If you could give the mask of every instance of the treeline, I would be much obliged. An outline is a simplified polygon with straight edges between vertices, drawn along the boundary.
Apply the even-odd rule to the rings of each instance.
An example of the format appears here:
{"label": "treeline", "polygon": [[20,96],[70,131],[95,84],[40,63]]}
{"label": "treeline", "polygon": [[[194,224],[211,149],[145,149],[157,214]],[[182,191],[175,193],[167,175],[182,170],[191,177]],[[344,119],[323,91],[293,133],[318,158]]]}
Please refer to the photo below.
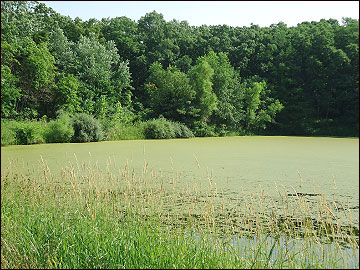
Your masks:
{"label": "treeline", "polygon": [[288,27],[282,22],[266,27],[254,25],[247,27],[232,27],[225,25],[194,27],[183,21],[165,21],[162,14],[155,12],[148,13],[136,22],[126,17],[122,17],[83,21],[60,15],[43,3],[33,2],[1,2],[1,119],[23,120],[28,119],[54,120],[62,111],[72,116],[83,112],[105,122],[116,121],[129,125],[159,118],[186,125],[197,136],[222,136],[230,134],[326,135],[359,136],[359,21],[345,17],[341,23],[333,19],[316,22],[304,22],[294,27]]}

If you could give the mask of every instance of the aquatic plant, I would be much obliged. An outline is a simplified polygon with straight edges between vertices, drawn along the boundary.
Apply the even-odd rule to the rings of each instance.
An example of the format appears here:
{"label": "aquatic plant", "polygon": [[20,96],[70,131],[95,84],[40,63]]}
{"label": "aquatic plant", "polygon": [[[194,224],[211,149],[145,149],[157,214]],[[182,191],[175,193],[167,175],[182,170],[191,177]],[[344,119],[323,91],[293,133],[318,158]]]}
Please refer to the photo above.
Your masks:
{"label": "aquatic plant", "polygon": [[[50,171],[46,161],[41,158],[37,172],[32,174],[20,172],[16,163],[10,163],[1,176],[1,267],[6,268],[345,268],[359,268],[358,227],[345,226],[344,218],[350,220],[345,224],[352,224],[351,209],[344,204],[339,205],[335,202],[329,202],[324,194],[315,189],[312,195],[299,193],[293,188],[273,186],[279,194],[276,200],[260,188],[259,192],[243,193],[237,198],[230,197],[227,191],[218,189],[211,174],[207,175],[205,181],[181,184],[181,174],[150,170],[145,159],[142,171],[135,170],[127,163],[121,166],[109,157],[105,168],[91,161],[79,163],[75,155],[76,163],[70,162],[57,174]],[[315,198],[311,202],[308,197]]]}

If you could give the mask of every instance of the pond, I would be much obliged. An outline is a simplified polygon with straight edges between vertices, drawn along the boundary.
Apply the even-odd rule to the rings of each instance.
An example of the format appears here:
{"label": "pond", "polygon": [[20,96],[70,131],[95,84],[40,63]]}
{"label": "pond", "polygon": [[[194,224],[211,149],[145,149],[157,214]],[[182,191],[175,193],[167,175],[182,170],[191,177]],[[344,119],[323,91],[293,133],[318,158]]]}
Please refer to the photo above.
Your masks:
{"label": "pond", "polygon": [[62,167],[66,166],[70,162],[97,162],[99,167],[104,169],[110,163],[115,163],[122,168],[126,164],[140,172],[146,164],[147,170],[152,170],[167,175],[178,175],[183,183],[195,183],[199,185],[207,183],[209,179],[221,190],[234,199],[239,198],[242,192],[255,192],[263,189],[272,196],[276,195],[275,184],[278,188],[285,186],[289,195],[300,194],[305,195],[310,200],[316,200],[316,194],[324,193],[328,199],[346,206],[351,209],[354,223],[358,225],[359,217],[359,138],[285,137],[246,136],[246,137],[199,138],[185,139],[117,141],[76,144],[50,144],[23,146],[10,146],[1,148],[1,169],[2,173],[10,162],[22,170],[31,173],[37,167],[41,157],[46,161],[52,173],[59,174]]}

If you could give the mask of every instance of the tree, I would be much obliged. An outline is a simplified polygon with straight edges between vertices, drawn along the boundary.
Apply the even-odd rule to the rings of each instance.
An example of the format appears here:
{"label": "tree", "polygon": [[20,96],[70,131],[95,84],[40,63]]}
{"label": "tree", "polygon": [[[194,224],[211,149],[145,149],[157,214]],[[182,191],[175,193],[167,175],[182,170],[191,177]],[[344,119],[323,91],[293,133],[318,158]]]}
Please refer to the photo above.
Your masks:
{"label": "tree", "polygon": [[108,47],[101,45],[92,33],[89,37],[83,36],[80,39],[75,48],[76,60],[75,66],[76,72],[80,79],[85,82],[95,87],[100,88],[101,82],[104,81],[109,81],[111,78],[111,71],[112,65],[117,63],[119,61],[119,57],[117,54],[116,49],[112,42],[110,42]]}
{"label": "tree", "polygon": [[63,30],[58,27],[50,31],[49,37],[50,35],[49,44],[49,49],[55,59],[55,63],[59,72],[69,73],[76,74],[75,67],[75,57],[74,48],[75,44],[67,39],[63,32]]}
{"label": "tree", "polygon": [[80,82],[78,80],[74,75],[70,74],[65,75],[60,73],[57,80],[57,95],[56,100],[57,108],[69,113],[72,114],[79,112],[82,112],[81,105],[80,107],[81,102],[80,98],[78,94],[80,86]]}
{"label": "tree", "polygon": [[138,27],[135,21],[134,21],[124,16],[108,19],[103,19],[102,22],[103,26],[101,29],[103,35],[108,41],[113,40],[117,49],[119,54],[123,61],[129,60],[131,63],[142,51],[142,47],[140,41],[140,36],[138,32]]}
{"label": "tree", "polygon": [[81,92],[83,89],[82,97],[83,103],[86,100],[96,102],[102,95],[107,97],[112,102],[120,101],[126,105],[130,105],[131,101],[131,94],[129,91],[132,89],[130,85],[131,81],[128,63],[120,61],[114,42],[110,41],[103,45],[98,42],[93,34],[88,37],[81,37],[79,41],[75,46],[75,62],[74,75],[76,76],[82,81],[83,87],[79,87]]}
{"label": "tree", "polygon": [[161,63],[166,59],[161,49],[165,46],[163,45],[169,41],[166,40],[165,27],[166,21],[164,20],[163,15],[154,11],[147,14],[139,19],[138,24],[138,28],[141,39],[146,49],[145,53],[147,57],[149,66],[153,62],[157,61]]}
{"label": "tree", "polygon": [[[171,119],[185,122],[193,128],[198,127],[202,134],[226,133],[226,131],[263,132],[264,126],[270,134],[307,135],[358,135],[359,106],[359,20],[344,17],[341,23],[333,19],[301,23],[292,28],[281,22],[265,27],[254,25],[247,27],[233,27],[225,25],[192,27],[185,21],[173,20],[166,22],[163,15],[154,11],[146,14],[136,22],[126,17],[84,20],[60,15],[45,4],[31,1],[2,1],[1,8],[2,117],[15,117],[34,118],[46,115],[52,117],[59,108],[72,112],[83,111],[100,117],[131,112],[135,108],[138,118],[145,117],[150,107],[155,118],[161,114]],[[173,103],[166,102],[169,98]]]}
{"label": "tree", "polygon": [[24,37],[32,37],[33,34],[41,29],[41,25],[34,14],[34,8],[37,3],[33,1],[1,1],[1,36],[3,41],[13,42],[17,42],[21,41]]}
{"label": "tree", "polygon": [[236,108],[234,105],[234,92],[237,85],[237,77],[234,69],[231,65],[226,53],[221,53],[217,54],[212,51],[201,58],[208,62],[211,67],[214,71],[211,82],[212,82],[212,89],[216,96],[218,100],[218,104],[212,115],[211,121],[218,127],[229,129],[235,129],[238,119]]}
{"label": "tree", "polygon": [[206,60],[199,58],[196,65],[190,69],[188,75],[190,79],[190,83],[193,88],[196,92],[194,106],[197,110],[196,116],[197,116],[199,121],[209,122],[209,118],[214,110],[217,108],[217,103],[218,101],[216,96],[212,89],[212,78],[214,74],[214,71]]}
{"label": "tree", "polygon": [[16,107],[18,101],[21,97],[21,89],[16,86],[19,80],[17,77],[12,74],[10,69],[9,67],[5,65],[1,65],[1,117],[4,118],[9,118],[17,116]]}
{"label": "tree", "polygon": [[195,97],[195,91],[191,88],[188,77],[174,66],[169,66],[165,71],[159,62],[156,62],[151,65],[149,72],[150,74],[146,88],[150,98],[150,102],[149,104],[156,116],[161,115],[168,119],[185,123],[191,122],[194,115],[193,105],[192,103]]}
{"label": "tree", "polygon": [[277,113],[283,109],[283,105],[281,104],[279,100],[275,100],[270,97],[270,92],[265,81],[260,79],[257,75],[253,77],[245,80],[242,84],[243,89],[244,93],[244,110],[245,114],[243,118],[243,122],[242,125],[247,132],[255,132],[259,133],[261,129],[266,129],[266,123],[270,123],[275,121],[275,117]]}
{"label": "tree", "polygon": [[53,112],[55,94],[54,90],[55,74],[55,60],[49,51],[46,43],[37,44],[29,38],[26,38],[19,44],[18,51],[16,58],[20,65],[14,70],[14,75],[19,78],[18,87],[21,88],[22,96],[18,104],[18,108],[19,112],[27,108],[33,112],[32,117],[52,114]]}

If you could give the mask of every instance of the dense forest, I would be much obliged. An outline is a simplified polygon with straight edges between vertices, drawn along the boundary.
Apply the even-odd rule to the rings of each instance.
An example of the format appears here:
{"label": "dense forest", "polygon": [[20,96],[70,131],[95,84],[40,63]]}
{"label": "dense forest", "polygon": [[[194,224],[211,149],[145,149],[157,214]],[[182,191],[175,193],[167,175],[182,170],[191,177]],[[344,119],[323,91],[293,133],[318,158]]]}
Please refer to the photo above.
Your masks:
{"label": "dense forest", "polygon": [[358,136],[359,132],[359,20],[344,17],[342,22],[333,19],[299,23],[296,27],[289,27],[281,22],[263,28],[253,24],[249,27],[233,27],[225,25],[191,26],[185,21],[165,21],[163,15],[155,11],[146,14],[136,22],[126,17],[82,20],[61,15],[41,2],[7,2],[1,1],[1,118],[7,120],[55,120],[61,111],[70,114],[85,113],[97,119],[117,120],[132,124],[153,119],[165,119],[182,124],[187,127],[197,136],[220,136],[235,134]]}

